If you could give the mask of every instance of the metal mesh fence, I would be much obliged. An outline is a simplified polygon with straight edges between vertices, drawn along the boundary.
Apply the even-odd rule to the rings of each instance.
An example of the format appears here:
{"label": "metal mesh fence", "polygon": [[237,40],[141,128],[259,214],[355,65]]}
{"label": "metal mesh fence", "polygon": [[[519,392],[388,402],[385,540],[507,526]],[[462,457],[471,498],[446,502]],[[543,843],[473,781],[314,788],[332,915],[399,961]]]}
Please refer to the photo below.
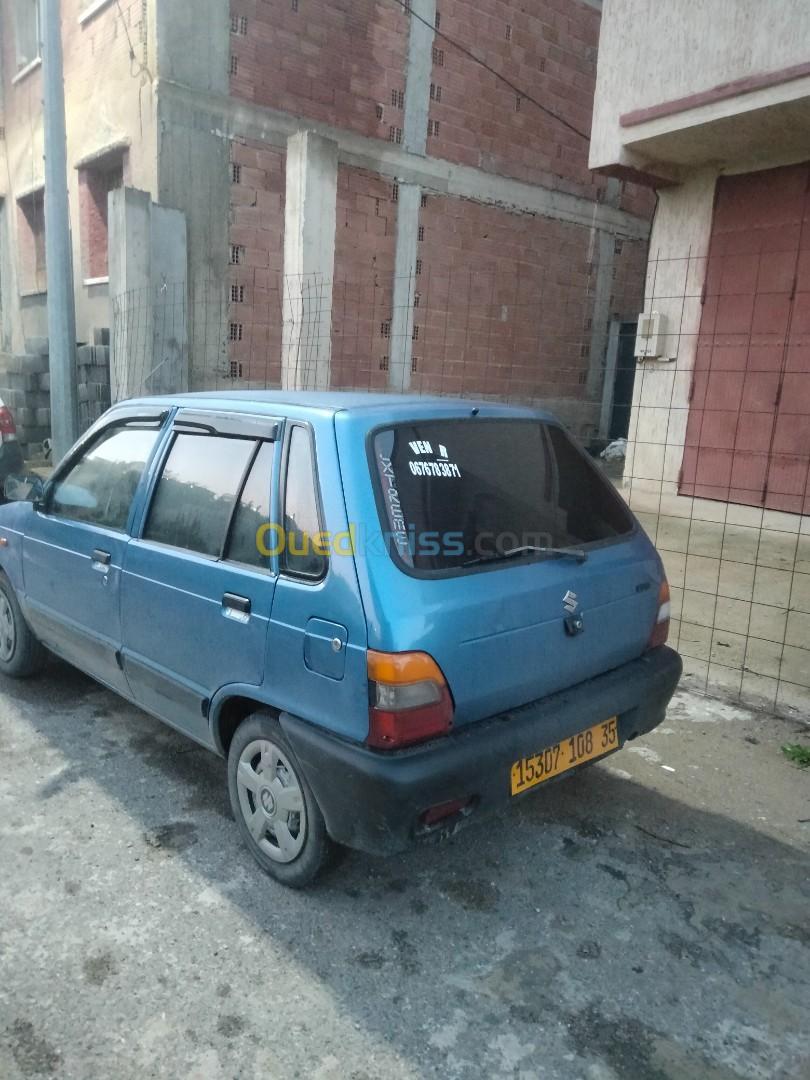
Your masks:
{"label": "metal mesh fence", "polygon": [[[230,280],[164,284],[159,288],[124,293],[112,299],[111,378],[114,399],[188,389],[330,388],[470,396],[496,400],[534,402],[558,409],[575,432],[586,439],[599,434],[606,363],[619,342],[610,338],[610,319],[594,320],[596,286],[585,270],[575,283],[546,280],[540,272],[421,271],[405,279],[374,273],[360,279],[327,281],[316,277],[298,278],[240,267]],[[637,309],[643,289],[643,259],[619,261],[609,284],[613,295],[628,306],[624,317]]]}
{"label": "metal mesh fence", "polygon": [[650,357],[637,364],[623,491],[661,552],[673,587],[674,641],[684,657],[688,682],[806,718],[810,712],[810,253],[798,247],[753,250],[730,244],[705,254],[650,259],[646,288]]}
{"label": "metal mesh fence", "polygon": [[[181,389],[300,387],[442,394],[534,403],[552,409],[591,449],[627,436],[626,457],[621,442],[610,451],[604,465],[661,551],[673,591],[672,641],[683,655],[690,685],[795,714],[810,715],[810,253],[793,251],[733,251],[650,259],[645,276],[638,260],[617,260],[601,317],[596,279],[586,272],[561,291],[560,282],[534,273],[425,272],[404,280],[373,274],[357,282],[293,279],[241,267],[224,283],[167,286],[154,293],[127,294],[114,300],[112,378],[113,398]],[[643,293],[647,298],[638,340],[634,312]]]}

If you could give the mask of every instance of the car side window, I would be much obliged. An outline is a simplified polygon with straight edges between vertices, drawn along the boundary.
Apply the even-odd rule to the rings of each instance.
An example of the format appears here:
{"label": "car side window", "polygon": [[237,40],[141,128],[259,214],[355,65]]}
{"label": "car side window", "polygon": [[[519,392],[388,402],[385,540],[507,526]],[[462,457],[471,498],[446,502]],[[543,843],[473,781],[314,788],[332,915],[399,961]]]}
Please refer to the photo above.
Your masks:
{"label": "car side window", "polygon": [[60,517],[121,531],[126,529],[130,508],[139,482],[159,435],[158,427],[118,427],[107,428],[94,443],[53,487],[48,506],[49,512]]}
{"label": "car side window", "polygon": [[274,531],[267,529],[260,533],[261,528],[270,524],[270,497],[274,452],[274,443],[264,442],[260,447],[244,486],[235,512],[226,555],[228,560],[264,569],[270,569],[270,556],[263,553],[276,547],[278,539]]}
{"label": "car side window", "polygon": [[326,557],[318,538],[321,529],[311,440],[307,429],[300,426],[294,426],[290,436],[284,497],[284,526],[286,539],[283,556],[283,568],[290,573],[311,577],[321,577],[326,570]]}
{"label": "car side window", "polygon": [[247,467],[255,448],[254,440],[194,434],[177,434],[163,468],[152,501],[143,538],[210,556],[219,556],[223,549],[234,505]]}

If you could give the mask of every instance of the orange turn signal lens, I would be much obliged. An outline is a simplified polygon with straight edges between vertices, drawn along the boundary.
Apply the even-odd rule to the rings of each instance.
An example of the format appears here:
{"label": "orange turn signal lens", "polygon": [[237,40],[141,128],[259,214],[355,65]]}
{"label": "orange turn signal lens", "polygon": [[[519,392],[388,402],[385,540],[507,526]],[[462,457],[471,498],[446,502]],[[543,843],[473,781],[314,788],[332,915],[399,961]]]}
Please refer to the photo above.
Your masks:
{"label": "orange turn signal lens", "polygon": [[425,652],[387,653],[369,649],[367,653],[368,677],[370,681],[394,685],[399,685],[430,680],[441,686],[445,685],[444,675],[435,660]]}

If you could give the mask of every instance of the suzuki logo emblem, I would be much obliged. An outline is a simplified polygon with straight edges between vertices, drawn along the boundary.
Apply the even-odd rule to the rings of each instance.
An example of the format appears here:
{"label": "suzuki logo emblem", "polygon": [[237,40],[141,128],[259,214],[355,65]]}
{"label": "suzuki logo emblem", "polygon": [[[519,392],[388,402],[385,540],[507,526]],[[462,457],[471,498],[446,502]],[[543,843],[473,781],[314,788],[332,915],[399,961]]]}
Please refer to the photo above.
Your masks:
{"label": "suzuki logo emblem", "polygon": [[563,598],[563,606],[568,614],[573,614],[576,610],[578,606],[578,598],[576,594],[570,590],[568,590]]}

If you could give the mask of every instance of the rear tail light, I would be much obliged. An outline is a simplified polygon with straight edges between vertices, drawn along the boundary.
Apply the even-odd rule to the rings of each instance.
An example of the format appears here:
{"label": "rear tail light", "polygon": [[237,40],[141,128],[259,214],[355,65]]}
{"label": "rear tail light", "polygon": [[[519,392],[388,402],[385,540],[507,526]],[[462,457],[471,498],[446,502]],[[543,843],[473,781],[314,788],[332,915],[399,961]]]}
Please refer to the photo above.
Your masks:
{"label": "rear tail light", "polygon": [[669,634],[671,605],[670,604],[670,586],[665,578],[661,584],[659,591],[657,616],[646,648],[652,649],[665,644]]}
{"label": "rear tail light", "polygon": [[393,750],[447,734],[452,727],[453,709],[452,700],[442,672],[432,657],[422,652],[387,653],[369,650],[367,656],[370,703],[368,745],[375,748]]}
{"label": "rear tail light", "polygon": [[16,425],[12,413],[8,407],[2,406],[0,409],[0,441],[4,442],[16,440]]}

